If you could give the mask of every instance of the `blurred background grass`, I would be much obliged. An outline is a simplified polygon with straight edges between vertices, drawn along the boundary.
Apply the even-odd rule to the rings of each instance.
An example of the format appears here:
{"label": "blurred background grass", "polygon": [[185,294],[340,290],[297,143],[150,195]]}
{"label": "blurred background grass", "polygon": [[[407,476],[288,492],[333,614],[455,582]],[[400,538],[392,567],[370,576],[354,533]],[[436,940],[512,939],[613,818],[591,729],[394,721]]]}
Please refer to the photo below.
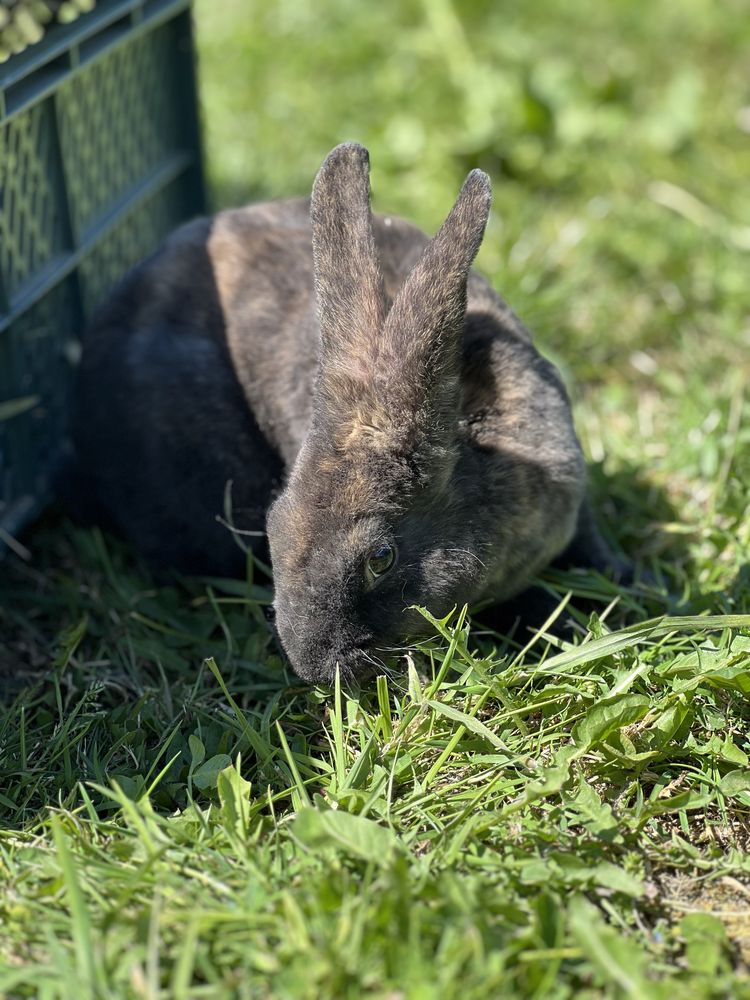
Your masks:
{"label": "blurred background grass", "polygon": [[[356,139],[371,149],[375,208],[405,214],[429,231],[440,225],[467,171],[477,165],[491,173],[495,208],[478,264],[533,330],[541,347],[562,367],[574,392],[580,433],[599,480],[599,492],[622,543],[652,554],[679,540],[687,576],[720,585],[723,553],[727,580],[747,561],[750,417],[744,388],[750,377],[750,199],[750,18],[745,0],[689,0],[644,4],[628,0],[524,3],[511,0],[398,0],[365,5],[357,0],[282,0],[271,5],[257,0],[196,1],[205,141],[215,205],[307,193],[325,152],[344,139]],[[694,528],[699,553],[684,540]]]}

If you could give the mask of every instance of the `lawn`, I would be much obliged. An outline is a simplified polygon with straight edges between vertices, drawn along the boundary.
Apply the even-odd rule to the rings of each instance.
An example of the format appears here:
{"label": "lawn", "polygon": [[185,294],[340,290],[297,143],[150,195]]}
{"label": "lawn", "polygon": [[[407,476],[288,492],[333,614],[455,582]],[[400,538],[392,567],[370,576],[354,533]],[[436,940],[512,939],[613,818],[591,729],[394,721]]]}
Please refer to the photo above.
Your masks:
{"label": "lawn", "polygon": [[479,265],[527,323],[568,380],[604,531],[650,575],[628,591],[588,572],[546,573],[541,582],[580,624],[571,643],[546,632],[503,637],[481,629],[459,608],[371,686],[361,690],[313,689],[295,679],[277,655],[265,619],[272,584],[259,566],[247,581],[153,581],[121,543],[52,515],[28,541],[34,558],[3,563],[0,591],[0,995],[45,997],[540,998],[750,997],[750,225],[750,22],[744,2],[557,2],[289,0],[197,0],[197,21],[208,170],[216,206],[307,192],[324,153],[342,139],[358,139],[371,149],[375,207],[407,215],[430,231],[441,222],[469,168],[482,166],[494,180],[494,208]]}

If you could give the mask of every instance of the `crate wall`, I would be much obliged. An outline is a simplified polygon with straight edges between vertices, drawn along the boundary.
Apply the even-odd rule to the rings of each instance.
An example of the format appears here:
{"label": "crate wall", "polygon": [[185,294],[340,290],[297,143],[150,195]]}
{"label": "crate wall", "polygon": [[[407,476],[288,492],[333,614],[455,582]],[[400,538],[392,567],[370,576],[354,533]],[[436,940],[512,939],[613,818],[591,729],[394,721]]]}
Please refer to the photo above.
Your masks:
{"label": "crate wall", "polygon": [[53,29],[45,40],[0,68],[0,549],[45,505],[65,450],[69,396],[82,330],[96,304],[130,267],[153,250],[178,223],[205,210],[196,107],[190,14],[188,0],[101,0],[95,11],[69,26]]}

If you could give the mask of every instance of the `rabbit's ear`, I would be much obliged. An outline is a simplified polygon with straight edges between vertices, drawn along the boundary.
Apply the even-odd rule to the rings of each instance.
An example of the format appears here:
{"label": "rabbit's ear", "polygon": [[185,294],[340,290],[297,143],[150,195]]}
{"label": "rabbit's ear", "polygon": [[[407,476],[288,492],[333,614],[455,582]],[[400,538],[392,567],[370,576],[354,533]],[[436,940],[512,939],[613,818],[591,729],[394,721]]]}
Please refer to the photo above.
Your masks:
{"label": "rabbit's ear", "polygon": [[361,381],[367,377],[368,369],[367,359],[384,321],[386,309],[383,280],[373,235],[370,205],[369,156],[366,149],[356,143],[345,143],[338,146],[328,155],[321,167],[314,183],[311,205],[315,287],[321,331],[322,367],[324,375],[331,366],[340,377]]}
{"label": "rabbit's ear", "polygon": [[426,247],[420,259],[407,277],[392,306],[384,327],[382,352],[396,360],[411,379],[426,380],[424,388],[428,388],[432,378],[457,378],[466,302],[466,290],[469,271],[482,241],[491,206],[491,188],[488,176],[480,170],[473,170],[468,176],[452,210],[441,228]]}
{"label": "rabbit's ear", "polygon": [[430,241],[397,294],[370,357],[370,377],[348,423],[348,432],[343,436],[349,447],[361,442],[380,451],[430,455],[429,461],[437,464],[442,452],[450,465],[456,434],[461,394],[461,346],[464,327],[468,275],[484,234],[490,209],[491,190],[488,176],[477,169],[469,174],[453,208],[440,230]]}
{"label": "rabbit's ear", "polygon": [[460,360],[468,274],[483,237],[491,200],[489,178],[479,170],[471,171],[450,214],[407,277],[387,314],[381,274],[372,235],[366,153],[358,146],[342,146],[331,152],[316,180],[312,209],[316,283],[322,331],[322,349],[318,390],[319,410],[339,451],[374,450],[383,453],[416,456],[417,452],[436,469],[442,452],[450,465],[460,402]]}

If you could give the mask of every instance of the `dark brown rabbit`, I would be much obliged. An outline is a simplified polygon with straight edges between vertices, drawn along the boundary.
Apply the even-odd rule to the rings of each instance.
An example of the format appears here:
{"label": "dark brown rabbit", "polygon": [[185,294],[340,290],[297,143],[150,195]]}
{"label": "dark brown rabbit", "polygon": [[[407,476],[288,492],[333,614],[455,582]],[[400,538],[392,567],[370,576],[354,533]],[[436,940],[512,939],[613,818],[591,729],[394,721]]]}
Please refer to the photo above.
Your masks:
{"label": "dark brown rabbit", "polygon": [[91,515],[119,530],[154,564],[212,576],[244,573],[244,555],[222,517],[229,499],[232,523],[261,555],[271,546],[277,632],[295,670],[304,678],[330,680],[338,666],[349,677],[424,628],[424,619],[409,606],[421,603],[437,614],[487,596],[501,602],[523,591],[533,574],[560,556],[604,569],[610,558],[592,523],[585,500],[585,468],[562,382],[553,366],[538,355],[525,328],[483,278],[470,270],[490,213],[490,180],[479,170],[469,175],[447,220],[432,240],[401,219],[370,215],[367,151],[349,143],[333,149],[318,173],[311,199],[253,206],[189,224],[174,233],[164,248],[130,274],[98,315],[85,340],[73,418],[79,497]]}

